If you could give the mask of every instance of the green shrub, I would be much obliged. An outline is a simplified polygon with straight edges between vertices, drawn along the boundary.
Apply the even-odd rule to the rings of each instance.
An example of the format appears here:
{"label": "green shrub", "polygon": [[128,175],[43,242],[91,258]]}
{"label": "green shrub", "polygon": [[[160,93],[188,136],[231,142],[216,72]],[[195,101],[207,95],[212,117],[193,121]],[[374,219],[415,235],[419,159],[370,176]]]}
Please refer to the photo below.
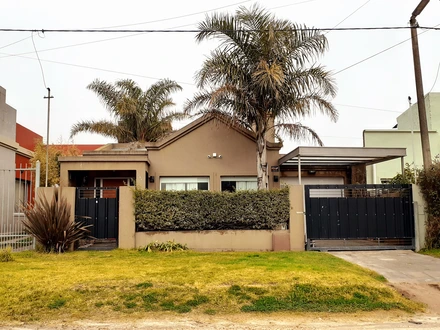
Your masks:
{"label": "green shrub", "polygon": [[436,159],[430,168],[421,170],[418,179],[418,183],[421,189],[426,205],[428,216],[426,224],[426,235],[425,239],[426,243],[426,248],[431,249],[440,247],[440,161]]}
{"label": "green shrub", "polygon": [[141,247],[140,250],[144,250],[148,252],[157,252],[155,251],[164,252],[168,252],[179,251],[188,250],[188,248],[185,243],[185,245],[172,241],[160,242],[157,241],[149,243],[146,247]]}
{"label": "green shrub", "polygon": [[272,191],[240,191],[232,193],[226,192],[192,191],[164,191],[142,190],[137,189],[135,193],[135,219],[138,231],[165,231],[188,230],[228,230],[263,229],[272,230],[283,226],[287,228],[290,208],[288,189]]}
{"label": "green shrub", "polygon": [[9,246],[4,249],[0,249],[0,262],[7,262],[14,261],[14,259],[12,253],[12,248]]}
{"label": "green shrub", "polygon": [[65,197],[61,197],[60,191],[56,187],[50,203],[44,194],[40,194],[34,205],[29,203],[23,207],[23,211],[27,217],[23,221],[26,232],[35,237],[36,241],[43,246],[45,252],[64,252],[75,242],[88,236],[89,232],[88,227],[77,221],[70,222],[71,208]]}

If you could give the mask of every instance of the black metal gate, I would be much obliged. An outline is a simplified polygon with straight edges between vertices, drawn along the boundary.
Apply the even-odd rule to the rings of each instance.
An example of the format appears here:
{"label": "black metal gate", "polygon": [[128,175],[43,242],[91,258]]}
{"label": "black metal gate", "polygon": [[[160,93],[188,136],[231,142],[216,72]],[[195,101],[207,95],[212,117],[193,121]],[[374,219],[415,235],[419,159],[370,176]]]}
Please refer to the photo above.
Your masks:
{"label": "black metal gate", "polygon": [[314,250],[346,250],[369,249],[414,249],[414,217],[411,185],[305,185],[305,192],[307,249]]}
{"label": "black metal gate", "polygon": [[119,188],[115,187],[108,187],[104,188],[98,187],[80,187],[76,189],[76,196],[75,215],[90,217],[90,219],[79,219],[89,226],[89,224],[94,225],[88,229],[92,230],[90,236],[100,239],[118,239],[118,214]]}

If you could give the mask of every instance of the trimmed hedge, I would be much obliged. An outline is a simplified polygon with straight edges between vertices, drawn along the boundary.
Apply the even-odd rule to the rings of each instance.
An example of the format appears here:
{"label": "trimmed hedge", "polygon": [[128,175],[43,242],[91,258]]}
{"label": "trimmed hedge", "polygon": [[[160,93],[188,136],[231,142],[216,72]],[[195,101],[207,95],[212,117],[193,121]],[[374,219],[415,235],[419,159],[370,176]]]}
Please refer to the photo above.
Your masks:
{"label": "trimmed hedge", "polygon": [[288,189],[269,191],[241,191],[232,193],[226,192],[192,191],[164,191],[142,190],[136,189],[135,194],[135,219],[137,226],[137,231],[173,231],[196,230],[242,230],[246,229],[263,230],[272,230],[283,226],[288,227],[290,206]]}

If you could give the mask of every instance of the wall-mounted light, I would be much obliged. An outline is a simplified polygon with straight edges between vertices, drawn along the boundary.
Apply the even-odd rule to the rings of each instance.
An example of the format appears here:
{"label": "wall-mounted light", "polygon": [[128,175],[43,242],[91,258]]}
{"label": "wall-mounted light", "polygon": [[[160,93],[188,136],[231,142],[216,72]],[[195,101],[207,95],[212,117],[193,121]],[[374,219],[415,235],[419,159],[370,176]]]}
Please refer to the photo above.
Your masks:
{"label": "wall-mounted light", "polygon": [[219,154],[218,156],[217,153],[212,153],[212,155],[208,155],[207,157],[208,159],[215,158],[221,159],[222,157],[223,156]]}
{"label": "wall-mounted light", "polygon": [[310,170],[309,169],[308,174],[312,175],[316,174],[316,170]]}
{"label": "wall-mounted light", "polygon": [[150,183],[154,183],[155,181],[155,177],[153,176],[149,176],[149,181]]}
{"label": "wall-mounted light", "polygon": [[279,176],[273,176],[273,182],[279,182]]}

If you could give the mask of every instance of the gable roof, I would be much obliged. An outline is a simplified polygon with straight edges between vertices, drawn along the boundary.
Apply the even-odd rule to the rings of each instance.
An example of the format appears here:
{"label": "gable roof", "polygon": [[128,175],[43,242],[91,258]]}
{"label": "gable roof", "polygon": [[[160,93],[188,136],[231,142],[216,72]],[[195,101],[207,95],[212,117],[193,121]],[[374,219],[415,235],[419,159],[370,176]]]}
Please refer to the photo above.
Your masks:
{"label": "gable roof", "polygon": [[[226,116],[218,112],[211,112],[202,116],[180,129],[168,135],[162,139],[157,142],[148,142],[144,144],[147,149],[161,149],[167,146],[209,122],[215,120],[225,125],[239,133],[250,140],[256,143],[256,138],[255,133],[238,124],[239,123],[234,123]],[[282,147],[282,143],[276,143],[267,141],[267,149],[279,149]]]}

